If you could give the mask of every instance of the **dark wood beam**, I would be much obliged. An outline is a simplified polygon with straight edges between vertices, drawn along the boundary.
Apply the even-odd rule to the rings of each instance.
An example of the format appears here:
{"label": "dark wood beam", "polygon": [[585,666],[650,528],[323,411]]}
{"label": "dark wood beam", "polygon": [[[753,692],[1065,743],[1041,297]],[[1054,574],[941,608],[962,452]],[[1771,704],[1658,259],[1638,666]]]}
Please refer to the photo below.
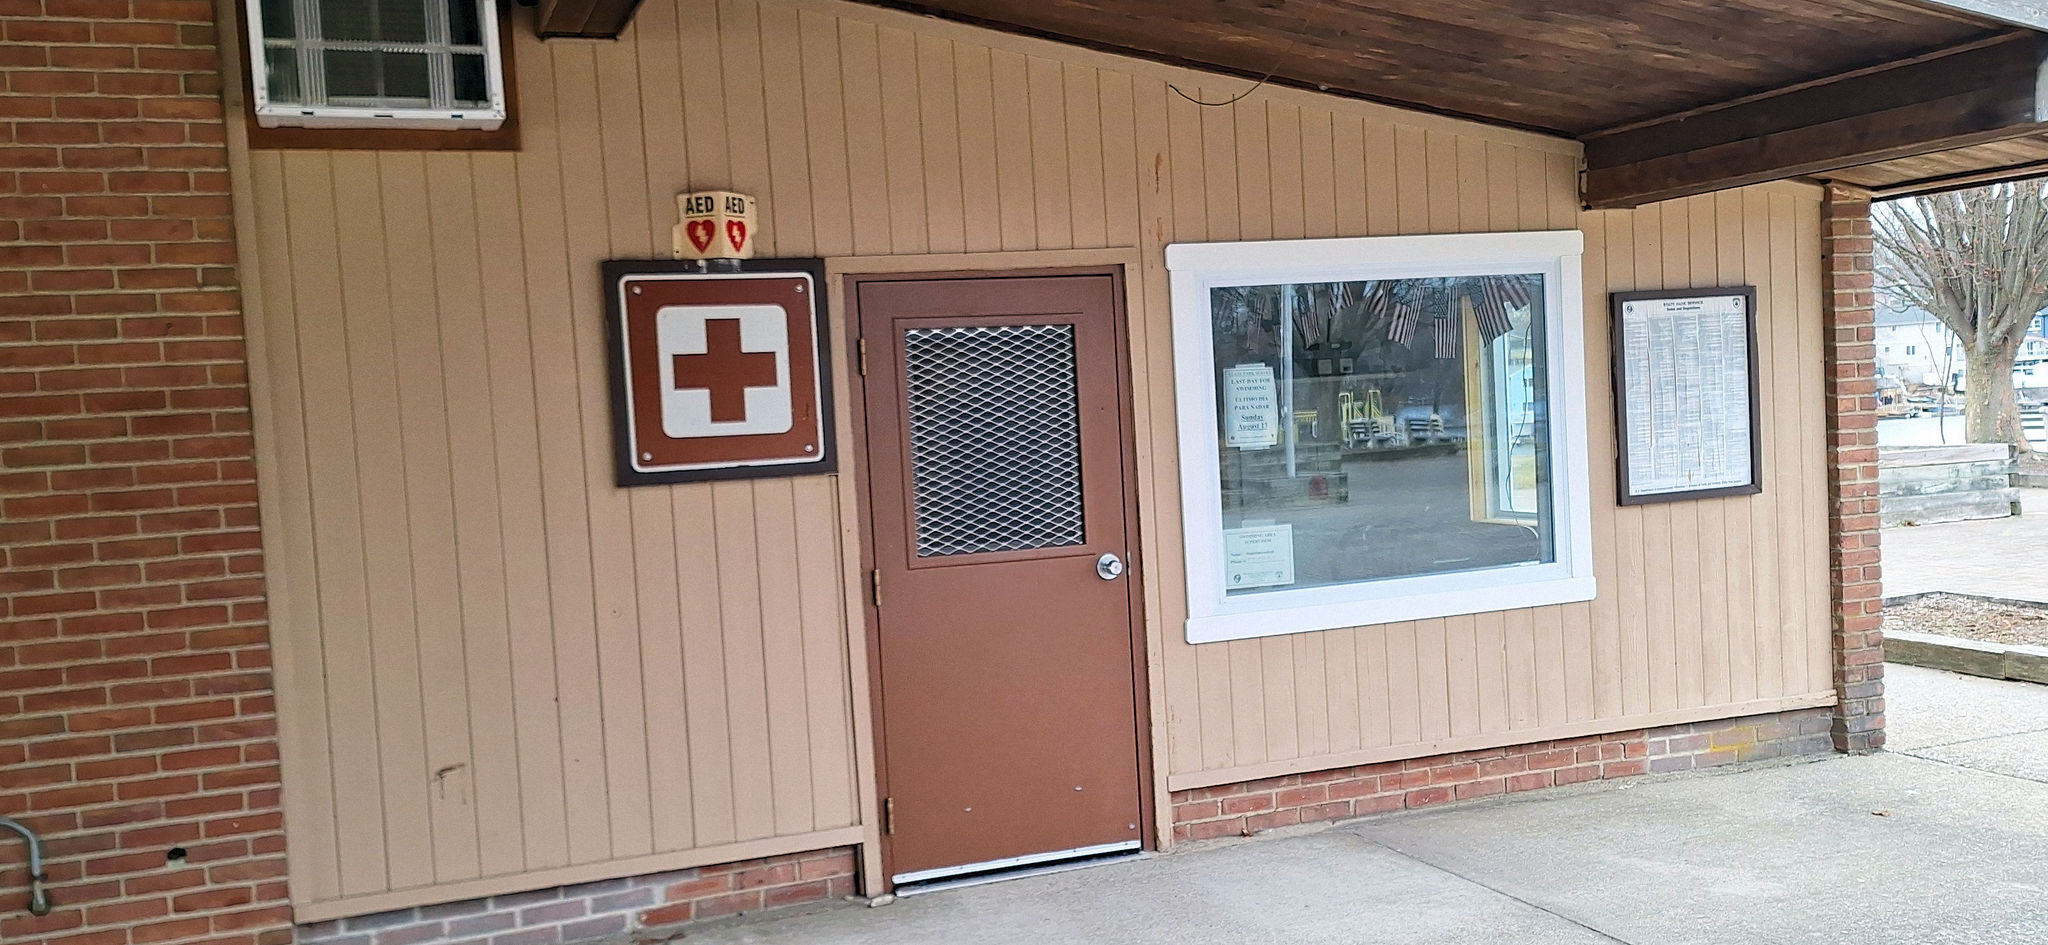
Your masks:
{"label": "dark wood beam", "polygon": [[1623,208],[1755,183],[1804,176],[1824,176],[1829,171],[2040,133],[2048,127],[2048,98],[2044,98],[2044,63],[2048,63],[2048,36],[2027,31],[1665,118],[1586,136],[1585,201],[1593,208]]}
{"label": "dark wood beam", "polygon": [[537,31],[542,38],[616,38],[631,20],[640,0],[538,0]]}

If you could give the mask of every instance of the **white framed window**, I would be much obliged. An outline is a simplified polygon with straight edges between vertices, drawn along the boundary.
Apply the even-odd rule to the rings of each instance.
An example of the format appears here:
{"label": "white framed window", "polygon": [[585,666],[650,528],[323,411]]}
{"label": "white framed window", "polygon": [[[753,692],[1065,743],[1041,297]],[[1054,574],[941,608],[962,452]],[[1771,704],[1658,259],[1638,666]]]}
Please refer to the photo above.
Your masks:
{"label": "white framed window", "polygon": [[1196,644],[1593,599],[1580,232],[1540,232],[1171,245],[1166,249],[1172,289],[1179,442],[1189,610],[1186,638]]}
{"label": "white framed window", "polygon": [[254,110],[261,127],[331,127],[495,130],[506,120],[506,108],[496,0],[247,0]]}

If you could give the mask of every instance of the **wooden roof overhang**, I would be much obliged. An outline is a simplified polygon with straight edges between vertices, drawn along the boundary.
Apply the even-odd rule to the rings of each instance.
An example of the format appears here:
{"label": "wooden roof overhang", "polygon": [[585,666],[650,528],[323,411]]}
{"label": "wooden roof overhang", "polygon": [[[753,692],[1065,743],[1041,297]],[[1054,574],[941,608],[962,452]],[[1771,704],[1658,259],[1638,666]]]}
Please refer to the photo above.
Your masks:
{"label": "wooden roof overhang", "polygon": [[[2048,173],[2048,12],[2038,0],[866,0],[871,3],[1162,61],[1577,139],[1586,145],[1585,200],[1592,207],[1624,207],[1770,180],[1811,176],[1857,184],[1884,198]],[[636,0],[539,0],[541,35],[615,35],[629,22]]]}

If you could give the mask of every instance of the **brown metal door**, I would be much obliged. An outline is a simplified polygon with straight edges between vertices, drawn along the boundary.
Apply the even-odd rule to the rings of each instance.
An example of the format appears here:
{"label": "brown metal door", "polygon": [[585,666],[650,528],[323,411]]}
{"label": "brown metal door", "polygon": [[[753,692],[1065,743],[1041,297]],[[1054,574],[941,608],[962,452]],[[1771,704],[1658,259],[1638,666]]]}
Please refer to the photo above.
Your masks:
{"label": "brown metal door", "polygon": [[877,614],[879,698],[888,873],[905,882],[960,867],[1138,842],[1141,836],[1140,750],[1131,579],[1103,557],[1129,558],[1125,440],[1117,281],[1109,274],[861,281],[855,299],[868,362],[865,389]]}

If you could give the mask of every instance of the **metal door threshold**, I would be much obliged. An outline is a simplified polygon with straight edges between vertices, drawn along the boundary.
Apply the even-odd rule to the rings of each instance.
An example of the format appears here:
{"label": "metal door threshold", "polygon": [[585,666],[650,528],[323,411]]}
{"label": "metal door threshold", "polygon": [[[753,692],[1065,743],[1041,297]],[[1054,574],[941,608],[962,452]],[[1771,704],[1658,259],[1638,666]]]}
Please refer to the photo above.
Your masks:
{"label": "metal door threshold", "polygon": [[895,895],[902,897],[1060,872],[1110,863],[1139,859],[1146,856],[1139,841],[1134,840],[944,868],[894,875]]}

